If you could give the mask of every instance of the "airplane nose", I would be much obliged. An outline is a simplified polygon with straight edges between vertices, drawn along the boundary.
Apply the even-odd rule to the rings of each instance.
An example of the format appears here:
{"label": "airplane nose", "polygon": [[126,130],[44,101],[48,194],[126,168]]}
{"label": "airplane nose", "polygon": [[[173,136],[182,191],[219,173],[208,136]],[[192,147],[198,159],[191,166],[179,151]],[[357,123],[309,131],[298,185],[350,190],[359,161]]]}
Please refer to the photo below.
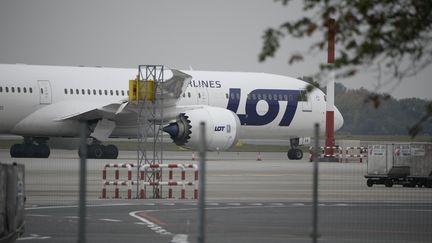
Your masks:
{"label": "airplane nose", "polygon": [[335,110],[334,114],[335,118],[334,116],[334,123],[335,121],[334,127],[335,131],[340,129],[342,127],[344,123],[344,119],[342,115],[338,109],[336,108],[338,107],[334,107],[334,112]]}

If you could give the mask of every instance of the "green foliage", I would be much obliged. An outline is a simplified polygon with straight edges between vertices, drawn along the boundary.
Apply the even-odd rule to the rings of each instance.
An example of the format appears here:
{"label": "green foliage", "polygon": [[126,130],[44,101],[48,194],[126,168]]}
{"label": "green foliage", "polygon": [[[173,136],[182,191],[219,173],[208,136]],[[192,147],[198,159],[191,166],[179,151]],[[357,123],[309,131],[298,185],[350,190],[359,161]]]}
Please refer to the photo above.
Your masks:
{"label": "green foliage", "polygon": [[[356,74],[360,65],[366,64],[370,65],[374,64],[379,65],[379,70],[387,73],[391,72],[393,77],[400,80],[407,76],[413,75],[431,64],[432,60],[432,0],[384,0],[380,1],[366,0],[303,0],[303,7],[306,16],[296,20],[283,23],[278,28],[268,28],[263,36],[263,47],[259,56],[259,61],[264,61],[269,57],[273,57],[279,48],[281,40],[287,36],[298,38],[310,37],[315,33],[324,33],[318,41],[310,46],[311,50],[318,49],[323,50],[327,45],[327,22],[330,17],[335,18],[337,23],[336,38],[336,44],[339,50],[333,65],[321,64],[321,69],[338,69],[342,76],[351,76]],[[290,64],[304,60],[303,55],[296,53],[288,59]],[[278,0],[289,7],[289,0]]]}
{"label": "green foliage", "polygon": [[[319,39],[309,47],[310,54],[317,49],[322,50],[327,47],[328,28],[329,18],[336,19],[336,35],[335,40],[338,52],[332,65],[325,63],[320,64],[320,70],[327,70],[334,69],[338,71],[338,77],[347,77],[355,75],[363,65],[376,65],[379,79],[384,74],[391,74],[389,81],[399,82],[405,78],[416,74],[427,67],[432,63],[432,1],[426,0],[303,0],[303,8],[305,17],[283,23],[278,28],[268,28],[263,36],[263,46],[259,57],[259,61],[265,61],[268,57],[273,57],[279,48],[281,40],[288,36],[299,38],[311,37],[316,33],[323,33]],[[432,115],[432,102],[423,104],[423,115],[416,114],[416,119],[411,119],[411,124],[405,123],[409,126],[408,133],[413,137],[425,131],[431,125],[426,123]],[[381,107],[381,113],[386,113],[385,109],[397,102],[388,95],[378,94],[368,94],[355,102],[371,104],[376,108]],[[362,112],[370,112],[366,115],[372,119],[375,114],[380,121],[385,121],[394,117],[394,113],[389,113],[390,117],[379,117],[377,111],[369,110],[370,106],[356,107]],[[290,65],[305,59],[302,54],[294,53],[288,59]],[[373,122],[366,119],[366,123],[357,124],[358,128],[364,129]],[[289,5],[290,0],[275,0],[283,3],[283,5]],[[386,128],[382,130],[399,131],[403,128]],[[367,90],[359,90],[361,94]],[[310,91],[314,86],[308,86]]]}

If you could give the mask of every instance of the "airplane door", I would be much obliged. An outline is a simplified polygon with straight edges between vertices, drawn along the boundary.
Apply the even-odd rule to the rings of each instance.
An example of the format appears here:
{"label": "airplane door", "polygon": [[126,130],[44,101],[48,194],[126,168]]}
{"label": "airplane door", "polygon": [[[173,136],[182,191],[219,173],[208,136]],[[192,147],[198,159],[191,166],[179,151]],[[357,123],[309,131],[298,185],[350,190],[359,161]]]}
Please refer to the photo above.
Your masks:
{"label": "airplane door", "polygon": [[40,97],[40,104],[51,104],[52,100],[51,88],[50,83],[48,80],[38,80],[39,91]]}
{"label": "airplane door", "polygon": [[299,101],[301,101],[302,105],[302,111],[305,112],[312,112],[312,99],[311,95],[306,92],[308,91],[302,90],[300,92],[300,97]]}
{"label": "airplane door", "polygon": [[199,86],[201,87],[197,87],[197,100],[198,104],[208,105],[208,91],[206,87],[205,87]]}

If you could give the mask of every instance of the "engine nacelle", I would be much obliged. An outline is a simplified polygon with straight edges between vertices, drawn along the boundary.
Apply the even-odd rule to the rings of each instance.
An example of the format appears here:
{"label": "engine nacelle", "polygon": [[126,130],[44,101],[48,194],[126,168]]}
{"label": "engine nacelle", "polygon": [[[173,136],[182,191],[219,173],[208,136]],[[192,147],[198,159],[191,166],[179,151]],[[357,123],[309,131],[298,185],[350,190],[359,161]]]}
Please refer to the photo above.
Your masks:
{"label": "engine nacelle", "polygon": [[222,150],[227,150],[237,143],[239,134],[240,124],[238,116],[234,113],[226,109],[215,107],[207,107],[203,108],[193,109],[180,114],[177,118],[176,122],[171,123],[162,129],[170,135],[176,145],[192,149],[198,149],[199,143],[200,122],[205,122],[206,126],[206,140],[207,150],[214,151]]}

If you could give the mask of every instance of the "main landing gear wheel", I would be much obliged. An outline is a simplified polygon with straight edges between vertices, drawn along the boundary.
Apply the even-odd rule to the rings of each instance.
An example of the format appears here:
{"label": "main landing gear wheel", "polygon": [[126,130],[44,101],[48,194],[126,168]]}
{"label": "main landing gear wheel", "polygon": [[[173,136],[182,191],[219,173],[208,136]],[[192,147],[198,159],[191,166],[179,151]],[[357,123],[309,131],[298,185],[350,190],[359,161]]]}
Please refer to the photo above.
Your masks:
{"label": "main landing gear wheel", "polygon": [[[96,159],[117,159],[118,155],[119,152],[117,147],[113,145],[109,145],[105,146],[100,144],[94,144],[92,145],[88,145],[87,150],[87,158]],[[80,151],[78,151],[79,156],[80,155]]]}
{"label": "main landing gear wheel", "polygon": [[303,158],[303,154],[302,150],[298,149],[290,149],[287,154],[287,155],[290,160],[299,160]]}
{"label": "main landing gear wheel", "polygon": [[[18,158],[48,158],[50,154],[50,149],[46,143],[46,139],[41,139],[25,138],[23,144],[16,144],[12,145],[10,149],[10,153],[11,157]],[[37,144],[33,143],[36,142]]]}

